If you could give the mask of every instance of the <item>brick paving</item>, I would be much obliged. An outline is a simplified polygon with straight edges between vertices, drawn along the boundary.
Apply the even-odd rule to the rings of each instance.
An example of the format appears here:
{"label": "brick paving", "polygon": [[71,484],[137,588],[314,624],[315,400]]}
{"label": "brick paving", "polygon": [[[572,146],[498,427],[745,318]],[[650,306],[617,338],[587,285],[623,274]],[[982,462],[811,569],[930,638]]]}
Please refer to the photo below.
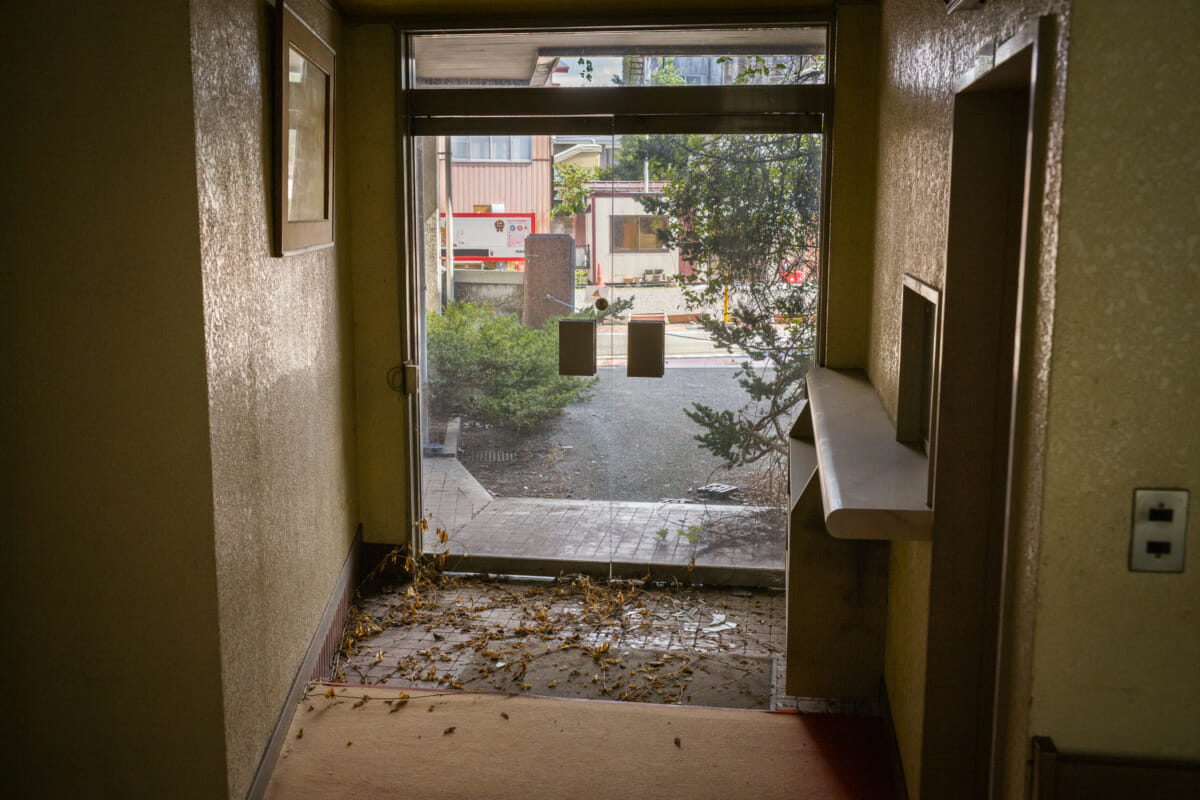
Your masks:
{"label": "brick paving", "polygon": [[782,517],[772,518],[770,509],[748,506],[669,502],[662,503],[592,500],[493,497],[454,457],[431,457],[424,460],[424,503],[433,529],[444,529],[450,540],[443,547],[432,534],[425,541],[426,552],[448,551],[455,559],[450,568],[501,571],[521,568],[508,562],[526,561],[525,574],[538,574],[535,562],[543,562],[542,574],[555,574],[563,569],[582,571],[587,566],[620,564],[627,576],[650,567],[698,570],[707,583],[781,585],[784,564]]}

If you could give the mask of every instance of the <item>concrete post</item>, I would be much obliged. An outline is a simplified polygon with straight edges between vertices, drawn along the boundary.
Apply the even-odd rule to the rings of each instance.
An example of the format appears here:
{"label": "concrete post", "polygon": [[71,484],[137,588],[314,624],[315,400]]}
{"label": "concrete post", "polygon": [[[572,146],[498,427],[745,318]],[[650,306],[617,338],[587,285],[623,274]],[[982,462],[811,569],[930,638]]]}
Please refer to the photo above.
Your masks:
{"label": "concrete post", "polygon": [[523,322],[526,327],[541,328],[549,318],[566,316],[574,310],[574,238],[564,234],[531,234],[525,240],[524,301]]}

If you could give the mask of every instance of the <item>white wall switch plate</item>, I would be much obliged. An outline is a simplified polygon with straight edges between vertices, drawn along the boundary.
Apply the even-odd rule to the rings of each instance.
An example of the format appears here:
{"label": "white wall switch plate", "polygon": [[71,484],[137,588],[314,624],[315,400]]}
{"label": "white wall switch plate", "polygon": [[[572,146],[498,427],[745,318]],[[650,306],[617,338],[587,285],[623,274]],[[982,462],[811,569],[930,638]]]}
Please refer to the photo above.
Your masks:
{"label": "white wall switch plate", "polygon": [[1184,571],[1184,563],[1187,523],[1188,492],[1184,490],[1138,489],[1134,491],[1134,501],[1130,558],[1130,571],[1179,572]]}

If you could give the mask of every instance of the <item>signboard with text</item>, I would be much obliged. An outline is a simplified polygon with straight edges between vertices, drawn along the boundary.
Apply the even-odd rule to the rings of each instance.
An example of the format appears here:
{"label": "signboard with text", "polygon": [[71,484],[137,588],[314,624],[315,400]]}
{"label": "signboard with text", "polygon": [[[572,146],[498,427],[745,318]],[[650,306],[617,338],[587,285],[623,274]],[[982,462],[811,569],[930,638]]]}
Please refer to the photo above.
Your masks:
{"label": "signboard with text", "polygon": [[[461,213],[453,216],[454,261],[523,261],[525,256],[524,239],[534,231],[534,213]],[[445,234],[446,219],[443,213],[441,220],[443,239]]]}

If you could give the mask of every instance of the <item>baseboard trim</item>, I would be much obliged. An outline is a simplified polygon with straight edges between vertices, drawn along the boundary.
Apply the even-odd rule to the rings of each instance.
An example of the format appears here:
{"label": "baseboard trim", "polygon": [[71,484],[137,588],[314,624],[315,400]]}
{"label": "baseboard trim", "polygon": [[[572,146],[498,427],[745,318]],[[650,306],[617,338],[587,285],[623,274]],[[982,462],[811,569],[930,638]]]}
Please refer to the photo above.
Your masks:
{"label": "baseboard trim", "polygon": [[908,800],[907,782],[905,778],[902,758],[895,726],[885,679],[881,676],[880,683],[881,704],[884,712],[884,719],[894,786],[896,797],[900,800]]}
{"label": "baseboard trim", "polygon": [[287,734],[297,705],[308,683],[323,676],[338,648],[342,630],[353,594],[362,544],[362,528],[360,524],[343,564],[336,583],[281,709],[275,725],[246,796],[247,800],[262,800]]}
{"label": "baseboard trim", "polygon": [[1029,796],[1034,800],[1066,800],[1083,797],[1095,800],[1123,800],[1127,798],[1175,798],[1200,796],[1200,761],[1173,760],[1084,753],[1065,753],[1058,750],[1050,737],[1034,736],[1032,740],[1033,755]]}

